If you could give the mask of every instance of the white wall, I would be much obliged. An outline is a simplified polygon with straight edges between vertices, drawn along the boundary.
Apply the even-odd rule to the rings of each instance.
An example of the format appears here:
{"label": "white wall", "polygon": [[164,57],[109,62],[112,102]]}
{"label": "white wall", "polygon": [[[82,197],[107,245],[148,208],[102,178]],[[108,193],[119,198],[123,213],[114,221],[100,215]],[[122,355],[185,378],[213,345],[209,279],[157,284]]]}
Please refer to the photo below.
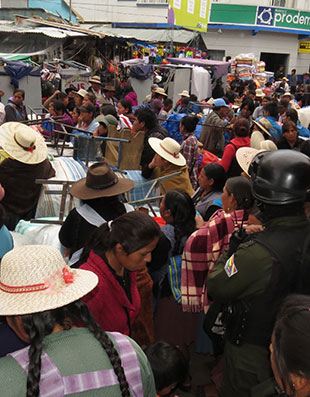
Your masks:
{"label": "white wall", "polygon": [[251,30],[238,30],[222,29],[222,33],[210,30],[202,35],[208,49],[215,50],[225,50],[225,56],[235,57],[238,53],[244,53],[253,52],[259,59],[261,52],[289,54],[289,61],[287,70],[288,74],[292,68],[296,68],[298,75],[308,70],[310,62],[310,54],[298,54],[298,36],[293,34],[280,33],[274,32],[258,32],[254,37]]}
{"label": "white wall", "polygon": [[168,5],[158,6],[138,6],[136,1],[100,0],[72,0],[72,7],[83,17],[86,22],[109,22],[107,23],[116,22],[141,23],[167,23]]}

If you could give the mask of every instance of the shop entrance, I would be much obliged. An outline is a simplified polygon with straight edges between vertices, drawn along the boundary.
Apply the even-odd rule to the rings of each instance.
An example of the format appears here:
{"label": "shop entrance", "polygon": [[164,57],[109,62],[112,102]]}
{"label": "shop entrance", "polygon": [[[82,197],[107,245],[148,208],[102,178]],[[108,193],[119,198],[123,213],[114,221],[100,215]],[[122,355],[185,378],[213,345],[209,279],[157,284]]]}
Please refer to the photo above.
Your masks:
{"label": "shop entrance", "polygon": [[287,70],[288,66],[289,58],[289,54],[284,54],[272,53],[262,52],[260,57],[260,61],[264,61],[266,65],[266,71],[276,72],[279,68],[279,66],[283,65],[285,69],[285,71],[286,75],[289,71]]}

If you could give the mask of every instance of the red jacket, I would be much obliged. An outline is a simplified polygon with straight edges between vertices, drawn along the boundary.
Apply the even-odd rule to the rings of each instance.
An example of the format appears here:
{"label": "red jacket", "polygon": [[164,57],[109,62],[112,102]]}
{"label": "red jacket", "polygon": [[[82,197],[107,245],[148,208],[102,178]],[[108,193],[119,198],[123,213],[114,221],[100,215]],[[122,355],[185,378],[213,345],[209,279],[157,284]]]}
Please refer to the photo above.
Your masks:
{"label": "red jacket", "polygon": [[101,257],[91,251],[87,261],[79,269],[89,270],[97,274],[99,281],[97,287],[81,299],[87,304],[90,311],[99,325],[106,331],[114,331],[129,335],[132,324],[140,309],[140,298],[136,284],[136,272],[130,272],[131,292],[132,304],[129,300],[124,290],[114,276],[109,268]]}
{"label": "red jacket", "polygon": [[236,154],[236,149],[238,149],[242,147],[250,147],[251,144],[250,137],[238,137],[233,139],[225,146],[223,155],[221,161],[218,163],[222,165],[226,172],[229,170],[232,161]]}

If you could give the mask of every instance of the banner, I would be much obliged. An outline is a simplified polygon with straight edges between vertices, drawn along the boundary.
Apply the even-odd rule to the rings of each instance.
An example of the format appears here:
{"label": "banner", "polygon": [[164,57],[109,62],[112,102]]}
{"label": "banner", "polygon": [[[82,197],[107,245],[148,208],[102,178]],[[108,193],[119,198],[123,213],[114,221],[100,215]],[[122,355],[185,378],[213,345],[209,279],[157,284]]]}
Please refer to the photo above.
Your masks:
{"label": "banner", "polygon": [[168,21],[169,24],[180,26],[189,29],[206,32],[208,23],[209,16],[210,0],[169,0]]}
{"label": "banner", "polygon": [[242,25],[262,27],[262,26],[279,29],[279,28],[295,30],[301,30],[309,32],[310,30],[310,12],[301,11],[290,9],[261,6],[253,6],[213,3],[211,9],[209,23],[221,24]]}

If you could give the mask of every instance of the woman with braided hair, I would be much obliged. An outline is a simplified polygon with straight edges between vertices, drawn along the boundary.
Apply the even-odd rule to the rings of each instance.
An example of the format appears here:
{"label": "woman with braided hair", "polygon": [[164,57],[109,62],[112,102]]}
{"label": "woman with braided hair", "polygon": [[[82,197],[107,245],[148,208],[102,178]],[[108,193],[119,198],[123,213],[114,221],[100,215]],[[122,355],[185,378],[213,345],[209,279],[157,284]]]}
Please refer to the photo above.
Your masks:
{"label": "woman with braided hair", "polygon": [[141,298],[137,286],[137,278],[144,270],[146,277],[150,278],[146,270],[146,263],[151,261],[151,254],[159,241],[160,229],[156,222],[147,214],[138,211],[134,211],[122,215],[111,222],[105,223],[96,229],[85,246],[79,261],[83,263],[80,269],[89,270],[97,274],[99,281],[96,288],[83,298],[84,301],[100,326],[107,331],[117,331],[132,336],[132,327],[141,308]]}
{"label": "woman with braided hair", "polygon": [[[6,316],[8,324],[16,334],[30,346],[12,353],[0,360],[0,396],[28,396],[26,397],[76,395],[121,397],[142,396],[156,396],[154,382],[151,370],[145,355],[133,340],[118,333],[105,333],[95,321],[87,307],[80,299],[96,287],[99,278],[92,272],[78,269],[70,269],[65,263],[60,252],[56,248],[47,246],[22,246],[7,253],[3,258],[1,264],[0,295],[1,304],[0,315]],[[85,328],[78,328],[81,324]]]}

